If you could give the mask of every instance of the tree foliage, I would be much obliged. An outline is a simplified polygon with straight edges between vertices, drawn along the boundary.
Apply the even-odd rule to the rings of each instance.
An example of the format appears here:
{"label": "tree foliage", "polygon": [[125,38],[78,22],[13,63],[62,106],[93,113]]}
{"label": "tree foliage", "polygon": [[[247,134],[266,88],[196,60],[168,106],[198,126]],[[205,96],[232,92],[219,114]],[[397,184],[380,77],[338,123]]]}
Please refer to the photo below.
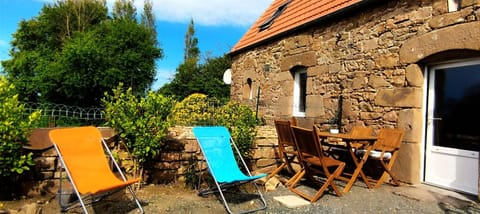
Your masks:
{"label": "tree foliage", "polygon": [[159,92],[166,95],[175,97],[179,101],[194,93],[199,93],[225,101],[228,100],[230,92],[230,86],[223,83],[223,72],[231,66],[231,60],[227,54],[219,57],[207,58],[203,64],[198,64],[200,52],[198,45],[198,40],[195,35],[194,23],[193,20],[189,24],[185,37],[184,62],[178,66],[176,73],[172,81],[159,89]]}
{"label": "tree foliage", "polygon": [[178,67],[174,78],[171,82],[166,84],[159,89],[159,93],[174,97],[178,100],[182,100],[188,96],[195,93],[199,93],[207,95],[210,97],[214,97],[220,100],[227,101],[230,95],[230,86],[225,84],[223,81],[223,72],[231,66],[231,59],[226,55],[223,56],[207,59],[204,64],[196,65],[191,62],[185,62]]}
{"label": "tree foliage", "polygon": [[[20,99],[25,101],[40,102],[51,102],[84,107],[100,106],[100,101],[105,91],[110,91],[117,86],[119,82],[124,82],[126,87],[132,87],[133,93],[137,95],[144,95],[146,90],[150,88],[155,76],[155,60],[162,57],[162,50],[157,46],[156,33],[151,23],[136,20],[136,10],[131,1],[117,0],[112,13],[112,17],[108,17],[108,11],[105,0],[59,0],[54,3],[44,5],[38,16],[29,20],[20,21],[17,31],[13,34],[12,48],[10,52],[11,59],[1,62],[8,79],[18,88]],[[148,16],[151,22],[152,13],[150,9]]]}
{"label": "tree foliage", "polygon": [[194,23],[193,19],[191,19],[185,35],[185,39],[184,44],[185,45],[184,50],[184,60],[185,62],[190,61],[194,61],[192,62],[197,63],[199,59],[200,51],[198,47],[198,39],[195,35],[195,30]]}
{"label": "tree foliage", "polygon": [[143,13],[141,17],[141,23],[151,31],[152,40],[156,42],[157,41],[156,37],[157,38],[156,30],[155,19],[153,11],[153,5],[151,1],[152,0],[145,0],[144,3]]}

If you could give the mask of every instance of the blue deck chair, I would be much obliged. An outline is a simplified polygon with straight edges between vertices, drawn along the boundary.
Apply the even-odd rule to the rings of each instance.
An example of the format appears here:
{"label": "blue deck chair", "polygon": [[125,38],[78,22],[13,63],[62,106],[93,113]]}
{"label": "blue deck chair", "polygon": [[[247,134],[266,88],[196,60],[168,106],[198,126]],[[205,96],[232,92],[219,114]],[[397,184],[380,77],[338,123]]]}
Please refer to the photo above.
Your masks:
{"label": "blue deck chair", "polygon": [[[232,212],[225,198],[223,191],[230,187],[240,185],[266,176],[266,174],[261,174],[252,176],[236,145],[231,137],[229,131],[224,127],[217,126],[213,127],[194,127],[193,132],[198,142],[203,153],[209,170],[215,182],[216,186],[215,190],[210,191],[200,192],[200,195],[212,193],[218,191],[225,206],[228,212],[232,214]],[[266,202],[257,185],[253,182],[260,200],[262,204],[260,208],[238,212],[241,213],[248,213],[266,209]],[[240,169],[234,156],[231,144],[232,144],[248,175],[245,175]]]}

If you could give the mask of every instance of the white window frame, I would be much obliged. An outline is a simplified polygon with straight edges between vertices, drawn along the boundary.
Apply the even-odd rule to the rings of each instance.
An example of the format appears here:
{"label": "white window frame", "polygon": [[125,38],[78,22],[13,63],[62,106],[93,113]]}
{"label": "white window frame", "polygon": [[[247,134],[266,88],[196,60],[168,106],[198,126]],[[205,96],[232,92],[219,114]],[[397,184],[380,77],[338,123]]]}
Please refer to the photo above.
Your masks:
{"label": "white window frame", "polygon": [[[300,100],[301,101],[301,82],[301,74],[307,74],[307,69],[305,68],[300,68],[294,71],[294,82],[293,101],[293,116],[300,117],[305,117],[305,111],[301,111],[300,105],[301,106]],[[306,96],[304,100],[305,110],[306,108]],[[305,85],[305,91],[306,89],[306,82]]]}

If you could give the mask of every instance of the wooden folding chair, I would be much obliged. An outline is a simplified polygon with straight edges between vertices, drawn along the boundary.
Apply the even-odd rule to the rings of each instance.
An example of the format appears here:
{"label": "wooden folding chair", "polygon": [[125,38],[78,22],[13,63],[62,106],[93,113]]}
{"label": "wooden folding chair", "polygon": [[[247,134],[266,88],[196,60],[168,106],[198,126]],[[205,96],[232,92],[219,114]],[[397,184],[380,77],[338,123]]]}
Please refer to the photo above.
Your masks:
{"label": "wooden folding chair", "polygon": [[[338,196],[342,196],[342,194],[338,189],[334,183],[334,181],[342,172],[345,166],[345,163],[326,156],[324,156],[321,143],[318,138],[316,126],[313,130],[305,129],[300,127],[292,126],[292,130],[297,148],[299,160],[302,166],[302,170],[298,172],[289,188],[293,192],[307,199],[312,203],[319,199],[327,188],[330,187]],[[312,196],[299,190],[296,186],[305,175],[312,181],[318,181],[314,176],[323,174],[326,176],[326,180],[316,193]],[[334,173],[329,173],[331,168]]]}
{"label": "wooden folding chair", "polygon": [[[280,172],[280,171],[286,167],[289,173],[296,174],[291,164],[294,163],[299,163],[293,159],[295,159],[297,155],[296,146],[294,140],[293,134],[291,129],[291,125],[290,121],[275,120],[275,126],[278,138],[278,151],[281,162],[282,161],[281,165],[276,168],[273,172],[269,174],[269,178],[274,176]],[[291,181],[290,179],[287,183],[287,187]]]}
{"label": "wooden folding chair", "polygon": [[371,127],[361,126],[354,126],[350,132],[349,133],[350,135],[355,136],[372,136],[373,134],[373,129]]}
{"label": "wooden folding chair", "polygon": [[[83,209],[84,213],[88,213],[85,201],[88,197],[93,199],[90,201],[96,201],[95,198],[104,196],[107,194],[126,187],[132,195],[135,202],[139,209],[140,213],[145,212],[130,185],[136,183],[141,179],[133,179],[127,180],[102,137],[100,131],[95,127],[89,126],[87,127],[82,127],[55,129],[49,132],[49,136],[56,150],[62,165],[66,172],[76,194]],[[110,161],[115,167],[115,174],[110,167]],[[67,210],[63,206],[61,210]],[[60,193],[61,191],[61,182],[60,183]]]}
{"label": "wooden folding chair", "polygon": [[[378,180],[373,179],[376,183],[374,187],[376,188],[380,187],[389,174],[395,185],[401,185],[398,181],[391,170],[392,167],[398,155],[404,133],[404,131],[399,129],[387,129],[385,128],[380,130],[378,135],[378,139],[373,146],[372,150],[369,155],[369,159],[379,161],[382,169],[382,174]],[[359,150],[358,154],[363,152],[363,150]]]}
{"label": "wooden folding chair", "polygon": [[[366,136],[373,136],[373,128],[364,126],[354,126],[350,132],[348,133],[352,136],[359,136],[357,137]],[[350,146],[353,148],[358,149],[362,147],[364,145],[360,143],[356,143],[358,144],[351,144]]]}

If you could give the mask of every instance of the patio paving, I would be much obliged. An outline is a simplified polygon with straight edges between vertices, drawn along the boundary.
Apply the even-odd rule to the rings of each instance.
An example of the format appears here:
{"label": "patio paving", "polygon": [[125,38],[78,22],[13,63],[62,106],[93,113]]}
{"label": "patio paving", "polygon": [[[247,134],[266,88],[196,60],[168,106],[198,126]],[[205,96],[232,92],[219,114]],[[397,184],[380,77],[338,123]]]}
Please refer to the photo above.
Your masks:
{"label": "patio paving", "polygon": [[[480,206],[475,196],[461,194],[425,185],[404,185],[400,187],[396,187],[386,184],[377,189],[366,189],[361,182],[357,182],[349,192],[340,198],[329,192],[325,194],[315,203],[289,207],[274,199],[278,197],[297,196],[283,186],[279,186],[276,190],[265,192],[268,208],[257,213],[365,213],[466,213],[480,213]],[[197,196],[196,191],[186,188],[180,184],[172,184],[168,185],[148,185],[139,190],[137,194],[142,201],[146,213],[205,213],[214,214],[226,212],[220,200],[214,196],[203,197]],[[20,211],[20,209],[30,206],[34,205],[44,213],[59,213],[59,207],[55,195],[47,195],[40,198],[25,199],[11,202],[0,202],[3,206],[3,212],[8,210],[12,213],[30,213]],[[127,200],[121,200],[120,196],[107,199],[93,206],[92,213],[127,213],[131,214],[138,213],[133,203]],[[240,209],[254,204],[250,202],[246,202],[235,207]],[[80,213],[80,209],[73,209],[66,213]],[[343,188],[344,184],[340,182],[338,187]]]}

